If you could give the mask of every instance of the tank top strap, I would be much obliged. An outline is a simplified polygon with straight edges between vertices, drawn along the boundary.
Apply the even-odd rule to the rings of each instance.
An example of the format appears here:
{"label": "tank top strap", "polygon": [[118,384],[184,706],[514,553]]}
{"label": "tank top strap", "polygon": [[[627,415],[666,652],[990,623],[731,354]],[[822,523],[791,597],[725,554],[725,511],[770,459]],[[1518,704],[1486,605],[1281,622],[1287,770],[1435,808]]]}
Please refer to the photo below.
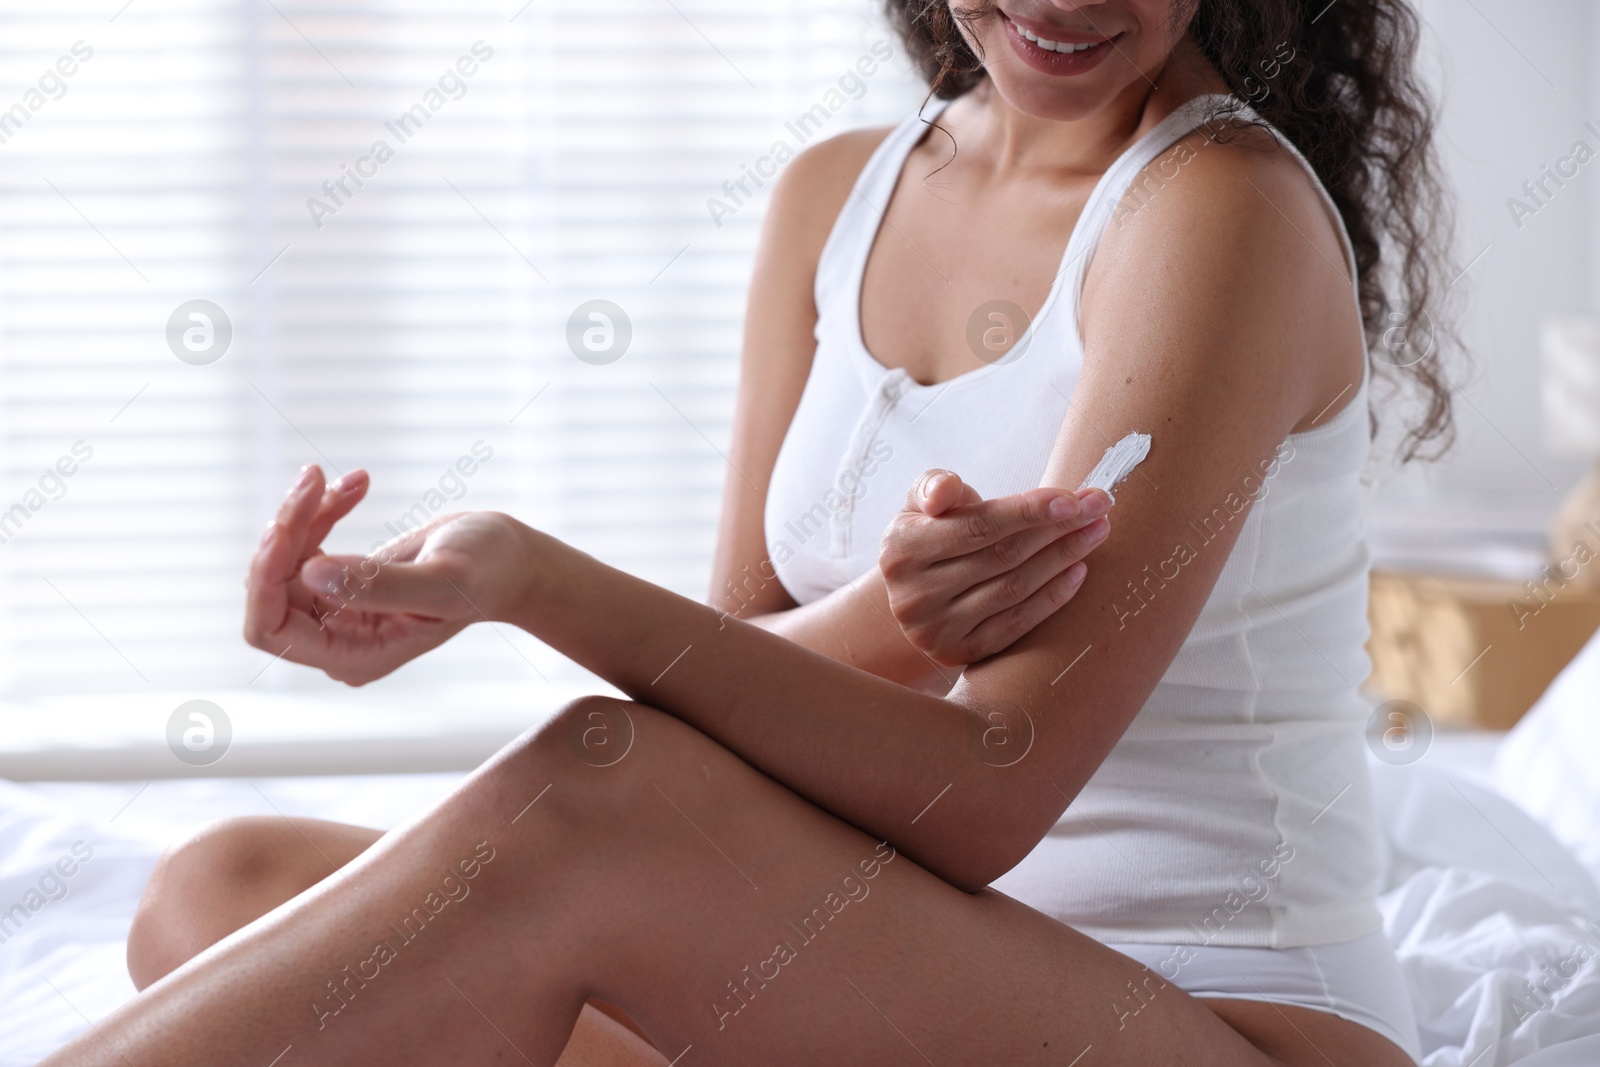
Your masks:
{"label": "tank top strap", "polygon": [[1071,321],[1076,327],[1082,287],[1091,261],[1105,231],[1135,180],[1153,162],[1174,144],[1202,124],[1206,116],[1224,97],[1208,94],[1188,100],[1163,119],[1120,155],[1103,174],[1093,190],[1070,237],[1064,259],[1066,263],[1065,292]]}
{"label": "tank top strap", "polygon": [[[900,121],[871,154],[838,216],[818,260],[813,296],[820,316],[825,316],[836,300],[858,301],[866,262],[907,158],[932,123],[951,101],[938,99]],[[854,321],[854,314],[842,315],[844,321]]]}
{"label": "tank top strap", "polygon": [[1338,235],[1350,275],[1352,289],[1359,307],[1360,293],[1355,254],[1339,210],[1309,161],[1283,134],[1242,101],[1227,94],[1203,94],[1185,102],[1135,142],[1108,168],[1096,185],[1069,240],[1064,262],[1066,309],[1075,330],[1081,335],[1079,310],[1082,288],[1090,262],[1106,229],[1129,194],[1130,188],[1147,167],[1177,142],[1202,125],[1221,106],[1226,105],[1225,120],[1253,123],[1267,130],[1304,167],[1333,222]]}
{"label": "tank top strap", "polygon": [[[1106,229],[1142,173],[1165,152],[1221,109],[1222,119],[1256,124],[1267,130],[1305,168],[1334,225],[1344,253],[1358,307],[1360,294],[1354,251],[1340,213],[1313,167],[1288,139],[1241,100],[1227,94],[1202,94],[1180,105],[1127,148],[1099,178],[1069,238],[1052,291],[1038,317],[1061,316],[1065,327],[1081,345],[1080,309],[1082,288],[1090,263]],[[938,99],[900,121],[871,153],[833,225],[818,261],[813,293],[819,317],[818,341],[826,332],[834,343],[820,346],[818,351],[866,354],[860,342],[858,308],[867,261],[908,156],[951,101]],[[861,361],[864,371],[880,377],[883,370],[867,357]],[[1359,386],[1364,392],[1369,374],[1365,369]]]}

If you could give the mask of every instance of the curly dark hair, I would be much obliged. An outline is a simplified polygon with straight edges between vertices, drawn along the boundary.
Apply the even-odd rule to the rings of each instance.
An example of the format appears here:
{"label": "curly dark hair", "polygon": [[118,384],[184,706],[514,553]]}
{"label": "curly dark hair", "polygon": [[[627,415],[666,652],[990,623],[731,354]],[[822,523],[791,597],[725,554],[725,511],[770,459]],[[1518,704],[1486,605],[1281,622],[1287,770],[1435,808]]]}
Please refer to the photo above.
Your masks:
{"label": "curly dark hair", "polygon": [[[1418,410],[1398,447],[1402,461],[1439,458],[1454,441],[1450,377],[1444,357],[1461,349],[1450,306],[1446,248],[1453,229],[1452,205],[1442,185],[1433,139],[1434,109],[1414,67],[1420,28],[1407,0],[1181,0],[1176,16],[1202,54],[1222,76],[1236,100],[1220,106],[1210,119],[1223,119],[1247,103],[1304,154],[1337,206],[1354,250],[1359,279],[1359,302],[1374,374],[1419,399]],[[993,10],[993,0],[976,9],[953,14],[949,0],[885,0],[887,16],[936,97],[950,99],[968,92],[986,78],[981,62],[960,32],[958,20],[980,18]]]}

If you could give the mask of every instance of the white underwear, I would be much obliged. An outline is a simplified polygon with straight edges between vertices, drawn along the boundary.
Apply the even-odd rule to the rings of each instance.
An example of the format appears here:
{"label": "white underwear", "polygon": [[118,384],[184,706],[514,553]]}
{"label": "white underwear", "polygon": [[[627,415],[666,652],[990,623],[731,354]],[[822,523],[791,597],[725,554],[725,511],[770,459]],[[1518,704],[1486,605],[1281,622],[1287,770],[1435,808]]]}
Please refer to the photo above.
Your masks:
{"label": "white underwear", "polygon": [[[1382,930],[1352,941],[1318,946],[1286,949],[1268,949],[1189,945],[1111,943],[1107,946],[1142,963],[1161,978],[1199,998],[1242,998],[1325,1011],[1375,1030],[1405,1051],[1415,1061],[1421,1061],[1421,1047],[1413,1012],[1394,951]],[[1138,1001],[1129,1002],[1136,1011]]]}

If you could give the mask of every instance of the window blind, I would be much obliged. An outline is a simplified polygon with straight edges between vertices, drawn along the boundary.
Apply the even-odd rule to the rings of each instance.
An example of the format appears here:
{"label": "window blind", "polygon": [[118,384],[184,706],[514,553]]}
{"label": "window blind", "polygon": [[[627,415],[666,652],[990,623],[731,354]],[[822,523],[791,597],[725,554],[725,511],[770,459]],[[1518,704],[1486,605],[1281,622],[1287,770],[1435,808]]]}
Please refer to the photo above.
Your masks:
{"label": "window blind", "polygon": [[[404,526],[450,510],[505,509],[611,562],[690,596],[704,597],[731,413],[745,287],[761,216],[782,154],[851,127],[896,121],[920,100],[898,42],[881,24],[876,5],[847,0],[603,0],[587,3],[256,0],[0,3],[0,696],[332,686],[319,675],[247,648],[240,637],[244,564],[300,464],[373,472],[373,493],[329,543],[334,551],[362,551]],[[522,634],[478,627],[378,687],[571,678],[572,668]]]}

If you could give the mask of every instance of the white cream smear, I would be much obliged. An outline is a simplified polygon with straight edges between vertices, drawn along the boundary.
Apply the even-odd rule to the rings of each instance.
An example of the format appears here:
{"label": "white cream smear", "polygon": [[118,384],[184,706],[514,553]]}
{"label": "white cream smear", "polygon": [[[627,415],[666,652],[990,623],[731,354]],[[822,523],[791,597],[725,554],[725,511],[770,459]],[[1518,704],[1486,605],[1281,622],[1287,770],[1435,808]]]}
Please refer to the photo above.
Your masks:
{"label": "white cream smear", "polygon": [[1097,464],[1080,486],[1080,490],[1098,487],[1112,497],[1112,489],[1119,484],[1148,456],[1152,442],[1151,435],[1133,431],[1107,449]]}

